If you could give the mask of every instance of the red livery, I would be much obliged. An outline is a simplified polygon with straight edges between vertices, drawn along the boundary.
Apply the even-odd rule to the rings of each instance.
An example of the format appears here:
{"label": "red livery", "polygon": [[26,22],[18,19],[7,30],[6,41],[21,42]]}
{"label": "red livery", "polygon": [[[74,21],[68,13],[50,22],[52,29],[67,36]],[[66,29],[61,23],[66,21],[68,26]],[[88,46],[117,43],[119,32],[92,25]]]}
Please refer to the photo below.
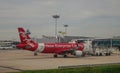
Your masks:
{"label": "red livery", "polygon": [[58,56],[56,55],[64,55],[62,56],[67,57],[68,53],[69,54],[77,56],[81,56],[83,53],[82,52],[84,48],[84,43],[38,43],[34,41],[30,38],[28,34],[23,28],[19,27],[18,30],[21,43],[17,45],[17,48],[24,49],[25,50],[34,51],[34,55],[37,55],[38,52],[43,53],[53,53],[55,58],[56,57]]}

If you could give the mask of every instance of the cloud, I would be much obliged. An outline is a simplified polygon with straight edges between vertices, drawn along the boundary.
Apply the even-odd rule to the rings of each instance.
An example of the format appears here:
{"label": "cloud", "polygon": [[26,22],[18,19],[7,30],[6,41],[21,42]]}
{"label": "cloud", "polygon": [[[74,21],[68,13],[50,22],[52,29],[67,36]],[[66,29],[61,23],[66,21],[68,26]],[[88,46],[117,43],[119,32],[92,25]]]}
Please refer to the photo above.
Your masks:
{"label": "cloud", "polygon": [[[39,33],[39,31],[40,31],[49,35],[52,33],[53,35],[54,33],[54,27],[55,21],[52,17],[52,15],[56,14],[60,15],[60,18],[58,20],[58,30],[62,30],[64,29],[63,24],[67,24],[69,25],[68,30],[69,28],[69,35],[81,35],[81,34],[85,36],[91,35],[92,36],[93,34],[101,36],[104,36],[101,31],[103,31],[104,30],[106,34],[108,31],[108,26],[109,24],[109,28],[116,29],[118,30],[109,30],[112,34],[110,35],[115,35],[115,33],[119,30],[120,26],[119,24],[120,22],[120,1],[118,0],[0,0],[0,28],[1,28],[8,29],[12,31],[18,26],[28,27],[27,26],[28,24],[34,33]],[[98,28],[101,27],[106,27],[102,29],[100,29]],[[47,27],[50,31],[47,31],[46,28]],[[11,25],[9,29],[8,25]],[[1,29],[0,29],[0,31],[4,31]],[[101,33],[99,33],[100,30]],[[77,32],[72,32],[75,31]],[[15,34],[14,36],[16,36]]]}

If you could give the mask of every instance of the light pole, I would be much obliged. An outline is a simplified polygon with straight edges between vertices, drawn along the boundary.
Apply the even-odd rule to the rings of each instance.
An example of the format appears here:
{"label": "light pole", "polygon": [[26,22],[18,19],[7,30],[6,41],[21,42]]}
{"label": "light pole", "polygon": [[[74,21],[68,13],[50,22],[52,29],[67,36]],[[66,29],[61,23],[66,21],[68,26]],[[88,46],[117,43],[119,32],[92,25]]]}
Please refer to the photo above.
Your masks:
{"label": "light pole", "polygon": [[57,38],[57,19],[61,17],[60,16],[56,14],[57,15],[53,15],[53,17],[55,20],[55,35]]}
{"label": "light pole", "polygon": [[65,29],[65,34],[67,34],[67,29],[68,25],[64,25]]}

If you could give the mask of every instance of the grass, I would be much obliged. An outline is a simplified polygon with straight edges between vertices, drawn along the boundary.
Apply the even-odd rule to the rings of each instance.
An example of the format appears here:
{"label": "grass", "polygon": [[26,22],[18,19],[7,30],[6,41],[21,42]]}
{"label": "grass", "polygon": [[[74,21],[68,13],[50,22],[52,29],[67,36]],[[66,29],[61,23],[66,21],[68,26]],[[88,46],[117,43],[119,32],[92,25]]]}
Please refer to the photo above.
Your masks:
{"label": "grass", "polygon": [[120,73],[120,64],[116,65],[111,65],[101,66],[87,67],[74,68],[62,69],[56,69],[42,70],[28,70],[20,72],[9,72],[12,73]]}

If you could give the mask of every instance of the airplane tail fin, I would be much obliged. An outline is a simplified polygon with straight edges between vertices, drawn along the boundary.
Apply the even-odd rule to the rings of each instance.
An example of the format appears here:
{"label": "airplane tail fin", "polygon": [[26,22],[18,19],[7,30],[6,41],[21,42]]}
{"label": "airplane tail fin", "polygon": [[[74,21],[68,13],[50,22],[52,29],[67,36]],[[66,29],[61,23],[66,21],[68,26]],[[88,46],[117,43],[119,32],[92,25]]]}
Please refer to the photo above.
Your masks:
{"label": "airplane tail fin", "polygon": [[23,28],[19,27],[18,30],[21,43],[16,46],[19,48],[20,48],[32,51],[36,50],[37,47],[38,49],[38,43],[34,42],[29,36],[29,35]]}
{"label": "airplane tail fin", "polygon": [[21,43],[25,43],[25,44],[30,42],[31,43],[36,43],[30,39],[32,38],[30,38],[28,33],[21,27],[19,27],[18,30]]}

